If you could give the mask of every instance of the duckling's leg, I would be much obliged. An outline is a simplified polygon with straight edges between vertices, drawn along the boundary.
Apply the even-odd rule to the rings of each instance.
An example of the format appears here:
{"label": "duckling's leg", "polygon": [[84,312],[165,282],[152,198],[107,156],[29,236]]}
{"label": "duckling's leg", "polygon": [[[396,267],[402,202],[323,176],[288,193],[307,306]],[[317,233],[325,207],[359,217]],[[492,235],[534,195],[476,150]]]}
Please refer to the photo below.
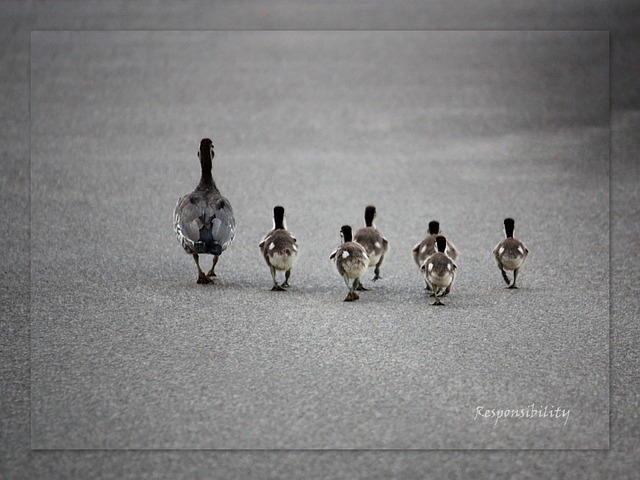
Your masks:
{"label": "duckling's leg", "polygon": [[500,266],[501,271],[503,278],[507,285],[510,285],[511,283],[511,282],[506,272],[502,266]]}
{"label": "duckling's leg", "polygon": [[199,262],[199,258],[198,254],[193,254],[193,257],[195,262],[198,269],[198,276],[197,283],[200,284],[204,284],[213,283],[213,280],[212,280],[205,275],[200,266]]}
{"label": "duckling's leg", "polygon": [[382,255],[379,261],[376,265],[374,272],[375,275],[374,276],[372,280],[375,281],[376,281],[379,279],[381,279],[380,272],[380,268],[382,264],[384,259],[384,255]]}
{"label": "duckling's leg", "polygon": [[358,279],[354,279],[352,285],[349,285],[348,278],[344,275],[345,282],[347,286],[349,289],[349,291],[347,295],[344,300],[345,301],[351,301],[358,300],[359,296],[355,293],[355,290],[359,281]]}
{"label": "duckling's leg", "polygon": [[285,281],[282,285],[282,287],[286,288],[290,287],[289,283],[288,283],[291,273],[291,269],[290,269],[285,272]]}
{"label": "duckling's leg", "polygon": [[438,293],[439,288],[435,287],[433,289],[434,293],[435,301],[432,305],[444,305],[440,300]]}
{"label": "duckling's leg", "polygon": [[435,296],[434,289],[435,287],[432,286],[429,281],[425,279],[427,286],[426,288],[427,292],[431,292],[430,297],[434,297]]}
{"label": "duckling's leg", "polygon": [[361,286],[360,278],[354,280],[351,290],[351,294],[352,300],[357,300],[360,298],[358,294],[356,293],[355,292],[356,282],[358,283],[356,284]]}
{"label": "duckling's leg", "polygon": [[284,291],[285,289],[277,283],[276,274],[276,269],[272,266],[270,264],[270,271],[273,279],[274,285],[271,290],[274,291]]}
{"label": "duckling's leg", "polygon": [[360,291],[369,291],[369,289],[364,287],[360,281],[361,280],[357,279],[353,281],[356,285],[355,290]]}
{"label": "duckling's leg", "polygon": [[210,270],[207,274],[208,277],[216,277],[216,275],[214,271],[216,265],[219,259],[219,256],[214,254],[212,266]]}
{"label": "duckling's leg", "polygon": [[350,301],[354,300],[352,298],[351,286],[346,275],[343,275],[343,279],[348,289],[348,293],[344,300],[345,301]]}
{"label": "duckling's leg", "polygon": [[445,290],[443,294],[442,295],[442,296],[446,296],[450,293],[452,285],[452,283],[448,285]]}
{"label": "duckling's leg", "polygon": [[514,269],[514,274],[513,283],[507,288],[514,289],[518,289],[517,284],[516,286],[516,281],[519,270],[519,268],[515,268],[517,269]]}

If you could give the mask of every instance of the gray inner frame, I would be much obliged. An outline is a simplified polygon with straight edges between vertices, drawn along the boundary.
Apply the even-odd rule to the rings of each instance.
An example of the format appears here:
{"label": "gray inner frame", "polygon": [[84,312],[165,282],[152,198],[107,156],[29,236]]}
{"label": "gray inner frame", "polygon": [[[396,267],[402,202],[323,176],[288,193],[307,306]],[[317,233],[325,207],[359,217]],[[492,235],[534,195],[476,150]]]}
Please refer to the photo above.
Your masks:
{"label": "gray inner frame", "polygon": [[[31,39],[31,199],[32,444],[33,448],[283,449],[608,448],[609,280],[609,53],[607,32],[329,32],[228,32],[33,32]],[[217,286],[196,286],[194,262],[180,249],[170,226],[176,199],[194,188],[199,176],[197,142],[208,135],[215,143],[214,178],[237,212],[237,242],[220,258]],[[339,242],[340,225],[362,226],[364,207],[371,202],[378,207],[378,226],[392,246],[379,281],[354,304],[342,303],[346,288],[327,258]],[[433,307],[409,253],[435,217],[461,252],[459,277],[443,309]],[[299,239],[302,254],[287,294],[270,293],[270,276],[256,245],[271,225],[271,211],[275,204],[285,205],[289,226]],[[520,275],[520,291],[507,291],[490,252],[501,237],[504,216],[516,218],[516,234],[532,251]],[[570,419],[474,419],[476,408],[525,409],[530,405],[571,409]]]}

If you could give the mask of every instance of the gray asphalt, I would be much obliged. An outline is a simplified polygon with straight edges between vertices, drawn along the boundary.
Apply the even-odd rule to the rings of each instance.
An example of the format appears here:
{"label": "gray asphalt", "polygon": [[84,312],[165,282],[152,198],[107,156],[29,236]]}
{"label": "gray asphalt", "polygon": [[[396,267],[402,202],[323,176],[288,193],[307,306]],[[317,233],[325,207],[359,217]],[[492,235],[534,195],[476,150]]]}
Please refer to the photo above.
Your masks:
{"label": "gray asphalt", "polygon": [[[7,379],[27,378],[31,454],[19,461],[14,449],[7,464],[14,472],[60,476],[204,476],[215,466],[224,478],[297,476],[408,477],[440,464],[434,475],[543,475],[569,465],[587,474],[627,471],[624,452],[611,462],[585,463],[581,452],[524,456],[520,453],[408,452],[415,449],[607,449],[618,417],[610,412],[611,341],[621,341],[615,318],[627,325],[638,308],[628,298],[637,283],[637,267],[616,242],[638,236],[624,215],[635,215],[637,167],[627,161],[638,144],[624,132],[634,131],[635,114],[610,115],[610,35],[606,32],[416,32],[148,31],[144,32],[34,32],[30,40],[30,210],[9,210],[10,221],[30,211],[30,279],[13,240],[2,288],[12,317],[30,320],[28,357],[16,355]],[[171,214],[177,198],[192,189],[198,181],[197,145],[205,135],[215,143],[214,176],[237,212],[237,240],[220,260],[216,286],[195,285],[196,268],[172,235]],[[364,205],[378,206],[378,226],[392,246],[379,281],[354,304],[342,303],[346,288],[328,259],[342,224],[361,225]],[[459,278],[444,308],[433,308],[409,253],[436,217],[461,252]],[[286,206],[289,226],[299,239],[302,254],[288,293],[273,293],[256,244],[271,225],[271,208],[277,203]],[[531,249],[516,291],[506,290],[489,252],[502,237],[501,222],[506,215],[516,218],[516,233]],[[96,452],[79,467],[77,454],[38,451],[50,449],[222,449],[351,450],[380,449],[376,452],[223,452],[216,454],[144,452],[126,454],[124,462]],[[571,409],[569,420],[474,419],[477,408],[524,409],[531,405]],[[26,326],[6,318],[3,338],[23,337]],[[24,166],[5,173],[3,186],[14,176],[25,179]],[[3,201],[10,205],[12,192],[3,187]],[[637,431],[637,400],[631,429]]]}

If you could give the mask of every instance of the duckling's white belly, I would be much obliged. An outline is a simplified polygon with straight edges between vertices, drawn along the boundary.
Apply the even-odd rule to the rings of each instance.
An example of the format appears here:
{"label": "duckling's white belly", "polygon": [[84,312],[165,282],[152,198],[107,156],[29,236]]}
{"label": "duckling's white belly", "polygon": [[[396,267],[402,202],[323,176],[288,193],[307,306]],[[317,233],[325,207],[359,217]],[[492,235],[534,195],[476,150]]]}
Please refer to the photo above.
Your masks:
{"label": "duckling's white belly", "polygon": [[523,263],[525,257],[519,256],[503,255],[500,260],[504,269],[509,270],[514,270],[520,267]]}
{"label": "duckling's white belly", "polygon": [[268,255],[269,264],[277,270],[284,270],[284,271],[292,269],[295,264],[297,260],[297,253],[293,252],[290,254],[286,254],[278,252],[273,252]]}
{"label": "duckling's white belly", "polygon": [[380,260],[382,256],[382,254],[379,254],[377,255],[373,253],[369,252],[367,252],[369,256],[369,262],[368,266],[371,267],[376,266]]}
{"label": "duckling's white belly", "polygon": [[433,286],[440,287],[447,287],[453,282],[454,276],[451,272],[447,272],[439,275],[431,273],[427,275],[427,279]]}
{"label": "duckling's white belly", "polygon": [[336,260],[336,266],[340,274],[348,277],[349,278],[360,278],[365,274],[369,266],[368,258],[363,250],[360,252],[350,252],[346,250],[342,250],[338,252]]}
{"label": "duckling's white belly", "polygon": [[367,270],[369,265],[361,261],[355,261],[347,260],[341,264],[339,269],[343,275],[345,275],[349,278],[361,278],[365,274]]}

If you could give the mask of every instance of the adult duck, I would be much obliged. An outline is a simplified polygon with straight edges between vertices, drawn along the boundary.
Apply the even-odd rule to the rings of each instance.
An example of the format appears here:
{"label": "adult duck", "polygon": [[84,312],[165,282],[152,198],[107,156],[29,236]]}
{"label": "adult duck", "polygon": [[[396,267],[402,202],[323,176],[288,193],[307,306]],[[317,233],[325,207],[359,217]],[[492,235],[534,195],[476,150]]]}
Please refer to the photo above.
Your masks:
{"label": "adult duck", "polygon": [[[215,275],[215,267],[223,251],[227,249],[234,239],[236,226],[232,208],[228,200],[222,196],[212,176],[212,162],[214,155],[214,147],[212,141],[208,138],[203,138],[200,143],[198,154],[201,166],[201,178],[194,191],[182,197],[178,201],[174,211],[174,230],[180,244],[187,253],[192,255],[198,270],[197,284],[213,283]],[[213,254],[213,262],[210,270],[206,275],[200,266],[199,259],[200,254]]]}

